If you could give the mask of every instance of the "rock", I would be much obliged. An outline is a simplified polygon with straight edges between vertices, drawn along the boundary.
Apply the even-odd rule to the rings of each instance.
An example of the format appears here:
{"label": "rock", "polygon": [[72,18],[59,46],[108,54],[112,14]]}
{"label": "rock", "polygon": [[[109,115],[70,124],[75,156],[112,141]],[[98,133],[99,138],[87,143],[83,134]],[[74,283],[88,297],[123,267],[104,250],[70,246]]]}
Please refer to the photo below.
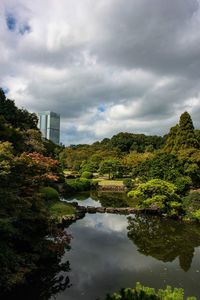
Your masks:
{"label": "rock", "polygon": [[96,212],[101,213],[105,213],[106,208],[102,207],[97,207],[96,210]]}
{"label": "rock", "polygon": [[78,207],[78,202],[70,202],[72,203],[69,202],[72,206],[77,207]]}
{"label": "rock", "polygon": [[96,213],[96,207],[89,206],[88,205],[86,209],[88,213]]}
{"label": "rock", "polygon": [[83,206],[77,206],[77,210],[80,212],[87,212],[87,208]]}
{"label": "rock", "polygon": [[76,215],[76,219],[81,219],[85,216],[85,212],[77,211]]}
{"label": "rock", "polygon": [[110,213],[114,213],[115,211],[115,209],[111,207],[107,207],[105,210],[105,212]]}

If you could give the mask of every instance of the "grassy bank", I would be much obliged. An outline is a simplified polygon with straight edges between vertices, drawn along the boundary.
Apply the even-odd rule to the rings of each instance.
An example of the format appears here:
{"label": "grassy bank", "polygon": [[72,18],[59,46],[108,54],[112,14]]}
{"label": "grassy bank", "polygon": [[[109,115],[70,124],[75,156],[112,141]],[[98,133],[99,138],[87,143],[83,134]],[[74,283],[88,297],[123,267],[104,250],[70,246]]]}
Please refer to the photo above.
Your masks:
{"label": "grassy bank", "polygon": [[60,202],[56,202],[50,205],[49,209],[51,217],[54,219],[60,219],[62,216],[75,215],[76,211],[75,208],[71,205],[67,203],[59,201]]}
{"label": "grassy bank", "polygon": [[123,187],[124,185],[123,186],[123,181],[121,180],[114,180],[98,179],[98,185],[101,186],[116,186]]}

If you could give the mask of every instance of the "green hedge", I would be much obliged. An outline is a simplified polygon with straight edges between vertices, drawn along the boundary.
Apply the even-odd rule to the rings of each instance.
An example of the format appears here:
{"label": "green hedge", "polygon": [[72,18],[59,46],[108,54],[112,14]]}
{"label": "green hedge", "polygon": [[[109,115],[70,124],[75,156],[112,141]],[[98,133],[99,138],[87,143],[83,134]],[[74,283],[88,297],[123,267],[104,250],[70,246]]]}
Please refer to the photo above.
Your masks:
{"label": "green hedge", "polygon": [[92,179],[93,178],[93,174],[92,173],[88,171],[84,171],[81,176],[81,178]]}
{"label": "green hedge", "polygon": [[87,191],[91,189],[91,181],[89,179],[83,178],[79,178],[81,179],[67,180],[66,181],[64,185],[64,189],[65,193],[74,192],[76,192]]}

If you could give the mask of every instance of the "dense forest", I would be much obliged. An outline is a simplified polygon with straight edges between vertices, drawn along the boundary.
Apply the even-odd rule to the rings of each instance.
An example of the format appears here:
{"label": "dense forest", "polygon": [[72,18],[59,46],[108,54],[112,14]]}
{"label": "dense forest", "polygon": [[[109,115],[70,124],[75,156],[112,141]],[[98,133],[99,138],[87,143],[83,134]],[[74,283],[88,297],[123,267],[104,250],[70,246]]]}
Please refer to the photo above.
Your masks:
{"label": "dense forest", "polygon": [[[59,280],[56,277],[60,270],[69,268],[68,264],[58,265],[65,248],[69,245],[69,237],[50,220],[49,205],[42,192],[42,188],[53,185],[63,180],[59,164],[55,157],[60,149],[50,142],[42,140],[40,131],[37,128],[37,116],[23,109],[18,109],[13,101],[6,98],[2,89],[0,89],[0,234],[1,238],[0,249],[0,293],[5,300],[7,297],[7,293],[13,291],[13,298],[17,299],[17,292],[20,284],[27,282],[32,282],[33,290],[32,299],[39,299],[39,293],[46,293],[45,299],[57,292],[61,288],[68,286],[68,278],[63,278]],[[51,274],[46,272],[45,265],[47,260],[52,265]],[[24,295],[26,295],[26,288],[24,288]],[[36,283],[32,278],[37,278]],[[34,290],[34,284],[38,286]],[[8,299],[12,297],[10,293]]]}
{"label": "dense forest", "polygon": [[195,130],[193,124],[192,120],[189,114],[186,112],[181,115],[179,124],[171,128],[169,133],[163,137],[155,136],[146,136],[142,134],[120,133],[114,136],[110,139],[106,138],[100,142],[96,142],[91,145],[80,145],[67,147],[60,153],[59,158],[63,167],[72,170],[82,173],[86,171],[94,173],[99,172],[102,174],[108,173],[109,169],[113,178],[128,176],[134,178],[138,177],[143,181],[158,178],[173,182],[177,181],[186,180],[194,187],[199,187],[200,165],[200,130]]}
{"label": "dense forest", "polygon": [[[192,218],[200,220],[200,212],[199,208],[200,196],[198,189],[200,186],[200,130],[195,129],[191,117],[188,112],[184,112],[180,117],[179,123],[170,129],[169,133],[163,137],[155,136],[147,136],[143,134],[121,133],[114,136],[110,139],[107,138],[100,142],[96,142],[91,145],[80,145],[67,147],[58,155],[63,169],[69,169],[83,178],[74,182],[68,181],[68,186],[76,190],[82,188],[84,177],[88,179],[95,178],[92,182],[97,184],[99,177],[103,176],[109,179],[121,179],[126,187],[131,190],[129,193],[129,205],[138,202],[139,206],[145,208],[158,208],[168,215],[180,215],[186,213],[188,218]],[[87,190],[89,185],[85,185]],[[198,191],[191,193],[189,191]]]}

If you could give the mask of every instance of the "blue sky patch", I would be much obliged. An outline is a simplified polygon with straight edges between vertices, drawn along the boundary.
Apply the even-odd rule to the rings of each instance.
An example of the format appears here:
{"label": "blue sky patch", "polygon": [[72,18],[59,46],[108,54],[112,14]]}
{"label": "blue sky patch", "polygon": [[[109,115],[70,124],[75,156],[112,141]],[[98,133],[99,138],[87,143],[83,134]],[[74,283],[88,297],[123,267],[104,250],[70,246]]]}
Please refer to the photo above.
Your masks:
{"label": "blue sky patch", "polygon": [[31,31],[31,27],[30,26],[27,22],[21,23],[19,22],[15,16],[11,13],[6,15],[6,22],[8,30],[14,32],[14,31],[21,35],[23,35],[30,32]]}
{"label": "blue sky patch", "polygon": [[26,34],[24,33],[29,33],[31,31],[31,27],[27,24],[22,24],[19,29],[19,33],[22,35]]}
{"label": "blue sky patch", "polygon": [[105,112],[106,109],[104,105],[100,105],[98,108],[98,112]]}
{"label": "blue sky patch", "polygon": [[11,90],[9,88],[5,87],[2,88],[5,94],[9,94],[7,93]]}
{"label": "blue sky patch", "polygon": [[17,22],[16,18],[11,14],[8,14],[6,17],[6,21],[7,27],[9,31],[15,31]]}

